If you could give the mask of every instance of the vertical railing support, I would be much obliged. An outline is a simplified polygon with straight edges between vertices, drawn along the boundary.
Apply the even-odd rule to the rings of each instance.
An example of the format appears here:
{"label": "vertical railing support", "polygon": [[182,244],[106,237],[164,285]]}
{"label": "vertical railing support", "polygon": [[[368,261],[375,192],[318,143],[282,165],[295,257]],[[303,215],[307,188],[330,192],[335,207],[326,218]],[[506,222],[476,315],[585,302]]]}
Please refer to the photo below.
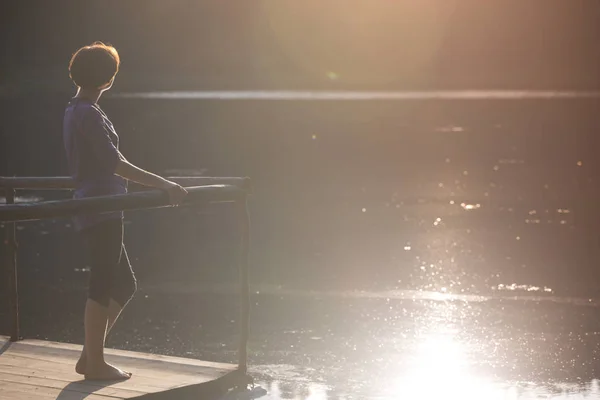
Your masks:
{"label": "vertical railing support", "polygon": [[[5,242],[7,249],[7,259],[5,264],[7,270],[9,289],[9,302],[11,326],[10,335],[10,340],[14,342],[20,340],[19,325],[19,306],[18,291],[17,268],[17,254],[16,227],[16,223],[10,222],[5,224]],[[13,188],[6,188],[6,204],[15,204],[16,190]]]}
{"label": "vertical railing support", "polygon": [[249,318],[250,308],[249,289],[248,268],[250,229],[250,219],[247,204],[246,195],[243,200],[238,200],[236,204],[238,208],[238,216],[240,223],[241,237],[239,261],[240,289],[240,333],[239,356],[239,364],[238,368],[241,373],[247,374],[247,346],[249,334]]}

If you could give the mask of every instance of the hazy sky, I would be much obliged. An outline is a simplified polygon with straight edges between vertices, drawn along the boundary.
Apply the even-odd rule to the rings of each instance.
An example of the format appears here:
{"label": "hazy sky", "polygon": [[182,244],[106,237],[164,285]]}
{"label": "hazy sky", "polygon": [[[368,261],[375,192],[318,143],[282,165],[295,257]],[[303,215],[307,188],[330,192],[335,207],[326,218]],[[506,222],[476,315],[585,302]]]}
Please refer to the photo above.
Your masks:
{"label": "hazy sky", "polygon": [[248,0],[241,2],[186,0],[146,0],[81,2],[77,1],[22,1],[2,2],[0,27],[3,55],[0,66],[2,83],[36,77],[63,78],[69,56],[78,47],[95,40],[112,42],[123,55],[122,73],[138,86],[165,86],[174,80],[200,86],[235,88],[242,86],[288,88],[295,85],[319,85],[331,83],[344,87],[409,88],[413,87],[494,88],[583,88],[599,86],[600,50],[596,40],[600,35],[600,3],[586,0],[488,0],[400,0],[396,1],[372,0]]}

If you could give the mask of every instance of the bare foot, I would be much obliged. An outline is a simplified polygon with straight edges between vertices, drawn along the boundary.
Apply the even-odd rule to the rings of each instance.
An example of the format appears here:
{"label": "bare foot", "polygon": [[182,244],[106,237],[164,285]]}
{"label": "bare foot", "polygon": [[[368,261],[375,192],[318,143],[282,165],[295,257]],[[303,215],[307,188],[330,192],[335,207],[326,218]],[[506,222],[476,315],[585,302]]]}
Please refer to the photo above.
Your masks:
{"label": "bare foot", "polygon": [[85,375],[86,365],[86,355],[85,351],[82,351],[82,353],[76,365],[75,369],[77,373],[81,375]]}
{"label": "bare foot", "polygon": [[103,363],[96,366],[88,365],[86,366],[85,377],[86,380],[126,380],[130,378],[132,374],[107,363]]}

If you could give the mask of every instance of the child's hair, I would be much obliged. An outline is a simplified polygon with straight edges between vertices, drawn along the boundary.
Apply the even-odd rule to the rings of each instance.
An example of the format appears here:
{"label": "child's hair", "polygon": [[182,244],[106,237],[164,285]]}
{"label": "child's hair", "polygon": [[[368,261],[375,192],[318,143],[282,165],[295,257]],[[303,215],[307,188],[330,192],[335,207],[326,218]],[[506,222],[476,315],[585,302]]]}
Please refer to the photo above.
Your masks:
{"label": "child's hair", "polygon": [[70,76],[74,83],[81,88],[88,89],[98,89],[109,84],[118,72],[120,63],[120,58],[118,52],[113,46],[98,41],[86,46],[82,47],[73,54],[69,64],[69,70]]}

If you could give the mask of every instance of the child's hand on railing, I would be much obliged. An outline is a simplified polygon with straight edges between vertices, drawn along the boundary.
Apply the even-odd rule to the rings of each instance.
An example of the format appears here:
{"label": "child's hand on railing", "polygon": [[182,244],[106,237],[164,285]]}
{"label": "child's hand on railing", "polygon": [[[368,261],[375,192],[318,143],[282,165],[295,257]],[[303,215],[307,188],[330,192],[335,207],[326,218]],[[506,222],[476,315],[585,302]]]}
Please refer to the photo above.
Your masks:
{"label": "child's hand on railing", "polygon": [[174,182],[166,180],[164,186],[160,188],[164,190],[168,193],[169,199],[169,203],[175,206],[181,204],[185,198],[188,193],[186,189],[180,185]]}

